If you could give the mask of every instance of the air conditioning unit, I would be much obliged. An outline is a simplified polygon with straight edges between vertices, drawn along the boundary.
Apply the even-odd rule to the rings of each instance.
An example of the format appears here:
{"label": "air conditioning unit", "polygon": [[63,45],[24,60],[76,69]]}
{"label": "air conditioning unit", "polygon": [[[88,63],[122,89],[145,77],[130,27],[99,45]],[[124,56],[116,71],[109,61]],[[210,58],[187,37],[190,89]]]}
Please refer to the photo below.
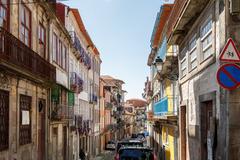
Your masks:
{"label": "air conditioning unit", "polygon": [[240,0],[229,0],[230,4],[230,14],[234,15],[235,14],[239,14],[240,12]]}

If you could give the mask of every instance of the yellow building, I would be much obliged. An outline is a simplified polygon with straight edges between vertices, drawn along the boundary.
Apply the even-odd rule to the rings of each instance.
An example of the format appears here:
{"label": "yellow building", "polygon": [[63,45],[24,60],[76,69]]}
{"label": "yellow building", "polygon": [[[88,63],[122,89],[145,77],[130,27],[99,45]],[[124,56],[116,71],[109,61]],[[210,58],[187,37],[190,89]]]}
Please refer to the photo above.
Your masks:
{"label": "yellow building", "polygon": [[155,24],[151,41],[152,50],[149,56],[148,60],[148,64],[151,68],[151,78],[153,95],[151,104],[152,108],[154,124],[152,137],[152,146],[159,159],[164,160],[178,160],[178,147],[177,122],[178,118],[177,114],[178,98],[178,90],[177,85],[178,75],[178,71],[177,46],[171,46],[167,44],[166,31],[167,21],[172,9],[172,4],[164,4],[158,14]]}

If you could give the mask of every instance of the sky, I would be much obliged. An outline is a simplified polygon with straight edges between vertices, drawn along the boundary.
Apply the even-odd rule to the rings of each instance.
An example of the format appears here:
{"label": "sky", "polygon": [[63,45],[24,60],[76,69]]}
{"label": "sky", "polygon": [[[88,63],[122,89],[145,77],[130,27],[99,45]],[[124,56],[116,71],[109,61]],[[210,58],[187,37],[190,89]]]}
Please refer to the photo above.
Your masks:
{"label": "sky", "polygon": [[142,95],[145,81],[147,76],[149,75],[150,69],[147,65],[147,60],[151,49],[150,46],[150,41],[157,13],[160,9],[161,4],[161,0],[68,0],[63,2],[72,8],[78,8],[86,28],[92,40],[100,52],[100,56],[102,61],[101,68],[101,75],[109,75],[115,78],[123,80],[125,83],[123,87],[128,93],[126,95],[126,99],[133,98],[138,98],[142,99]]}

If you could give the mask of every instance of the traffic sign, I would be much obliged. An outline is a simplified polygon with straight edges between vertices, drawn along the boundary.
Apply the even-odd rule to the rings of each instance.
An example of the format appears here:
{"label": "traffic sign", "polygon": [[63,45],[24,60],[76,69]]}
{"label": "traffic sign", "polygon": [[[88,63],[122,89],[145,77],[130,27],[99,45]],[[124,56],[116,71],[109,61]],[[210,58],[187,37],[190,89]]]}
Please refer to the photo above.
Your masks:
{"label": "traffic sign", "polygon": [[225,64],[223,65],[218,69],[217,74],[217,80],[220,86],[228,90],[233,90],[237,88],[240,84],[240,67],[238,65],[234,64]]}
{"label": "traffic sign", "polygon": [[229,38],[220,55],[219,60],[225,62],[240,62],[240,55],[235,45],[234,41],[230,38]]}

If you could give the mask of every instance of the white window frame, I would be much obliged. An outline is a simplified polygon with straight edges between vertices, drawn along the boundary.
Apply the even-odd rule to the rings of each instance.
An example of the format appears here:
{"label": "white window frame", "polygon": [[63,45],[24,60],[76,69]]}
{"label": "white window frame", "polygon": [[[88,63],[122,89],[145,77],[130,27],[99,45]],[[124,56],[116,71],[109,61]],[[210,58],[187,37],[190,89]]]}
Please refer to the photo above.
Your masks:
{"label": "white window frame", "polygon": [[[212,16],[209,16],[205,21],[201,27],[200,28],[200,32],[199,30],[200,34],[201,48],[201,49],[203,57],[203,59],[202,57],[203,61],[205,60],[213,54],[212,52],[210,55],[209,55],[205,57],[204,55],[207,50],[211,47],[213,47],[213,23]],[[210,36],[212,36],[212,40],[211,43],[207,44],[203,49],[203,44],[204,40],[205,40]],[[201,32],[202,32],[203,28],[207,26],[211,21],[211,26],[210,30],[208,30],[203,36]]]}
{"label": "white window frame", "polygon": [[[187,73],[188,72],[187,69],[187,57],[185,56],[180,62],[180,67],[181,77],[184,77]],[[186,65],[183,69],[182,66],[182,65],[185,60],[186,61]],[[183,72],[186,68],[186,72],[184,75]]]}
{"label": "white window frame", "polygon": [[[195,33],[189,42],[188,46],[189,44],[189,69],[190,71],[196,68],[198,64],[196,62],[196,65],[194,66],[191,65],[196,61],[197,61],[197,52],[194,58],[192,60],[192,55],[197,49],[197,40],[196,35]],[[195,39],[196,43],[191,49],[190,46],[191,44]]]}

